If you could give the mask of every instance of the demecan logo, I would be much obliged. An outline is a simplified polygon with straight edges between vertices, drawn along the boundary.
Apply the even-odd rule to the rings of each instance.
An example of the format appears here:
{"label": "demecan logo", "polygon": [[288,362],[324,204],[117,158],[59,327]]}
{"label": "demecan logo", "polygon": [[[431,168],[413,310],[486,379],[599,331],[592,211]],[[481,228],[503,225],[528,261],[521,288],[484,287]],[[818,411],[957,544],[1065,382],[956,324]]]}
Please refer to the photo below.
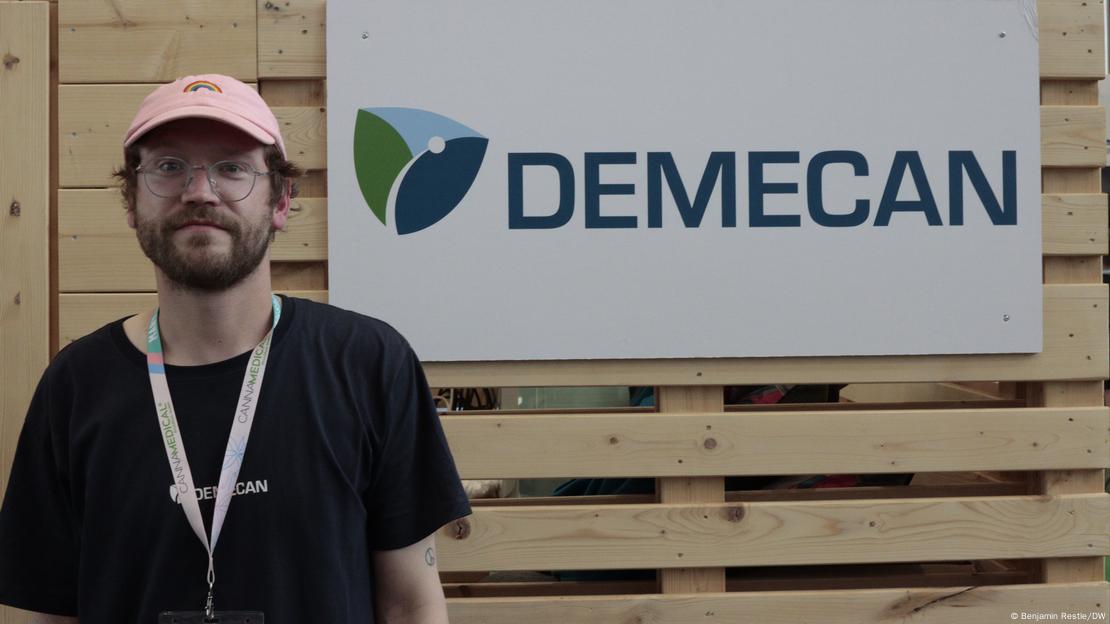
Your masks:
{"label": "demecan logo", "polygon": [[388,225],[388,215],[392,214],[398,234],[405,235],[423,230],[442,220],[459,204],[474,182],[486,153],[488,139],[452,119],[424,110],[408,108],[362,108],[357,113],[354,135],[354,161],[356,177],[362,194],[370,210],[384,225]]}

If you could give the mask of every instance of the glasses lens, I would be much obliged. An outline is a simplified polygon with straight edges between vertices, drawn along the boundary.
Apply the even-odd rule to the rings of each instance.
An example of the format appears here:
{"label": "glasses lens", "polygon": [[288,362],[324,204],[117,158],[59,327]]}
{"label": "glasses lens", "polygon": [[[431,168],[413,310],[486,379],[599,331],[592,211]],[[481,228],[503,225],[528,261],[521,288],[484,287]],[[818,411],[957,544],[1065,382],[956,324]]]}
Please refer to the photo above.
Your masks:
{"label": "glasses lens", "polygon": [[154,194],[161,197],[171,197],[182,193],[188,180],[189,166],[183,160],[169,157],[164,157],[155,160],[142,168],[148,189]]}
{"label": "glasses lens", "polygon": [[210,166],[210,176],[216,192],[226,201],[238,201],[245,198],[252,190],[256,179],[255,170],[248,164],[237,161],[221,161]]}

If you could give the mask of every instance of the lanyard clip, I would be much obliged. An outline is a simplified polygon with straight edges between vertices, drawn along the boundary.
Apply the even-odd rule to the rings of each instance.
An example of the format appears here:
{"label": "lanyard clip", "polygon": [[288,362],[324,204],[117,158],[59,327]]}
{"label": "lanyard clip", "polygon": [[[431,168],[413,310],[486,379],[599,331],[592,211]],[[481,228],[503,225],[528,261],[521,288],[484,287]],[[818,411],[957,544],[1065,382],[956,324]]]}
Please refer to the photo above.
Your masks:
{"label": "lanyard clip", "polygon": [[207,596],[205,610],[205,616],[204,620],[206,623],[211,622],[219,622],[215,615],[212,589],[210,588]]}

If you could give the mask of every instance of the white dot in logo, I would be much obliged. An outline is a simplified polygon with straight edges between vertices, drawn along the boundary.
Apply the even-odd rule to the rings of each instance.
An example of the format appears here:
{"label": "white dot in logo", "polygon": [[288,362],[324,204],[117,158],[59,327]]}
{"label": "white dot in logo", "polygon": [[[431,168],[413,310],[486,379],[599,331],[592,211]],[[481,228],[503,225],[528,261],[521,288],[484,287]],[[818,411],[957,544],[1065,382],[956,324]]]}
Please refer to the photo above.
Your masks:
{"label": "white dot in logo", "polygon": [[428,149],[433,153],[438,154],[443,152],[446,146],[445,140],[439,136],[434,136],[428,140]]}

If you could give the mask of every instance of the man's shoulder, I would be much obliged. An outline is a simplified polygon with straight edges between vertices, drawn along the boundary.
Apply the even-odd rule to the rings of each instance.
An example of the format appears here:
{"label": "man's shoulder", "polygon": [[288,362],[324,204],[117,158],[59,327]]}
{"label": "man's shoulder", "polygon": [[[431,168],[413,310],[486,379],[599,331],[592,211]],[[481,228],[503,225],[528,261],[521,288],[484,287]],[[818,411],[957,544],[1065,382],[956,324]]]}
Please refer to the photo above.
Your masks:
{"label": "man's shoulder", "polygon": [[[51,359],[42,374],[42,380],[48,387],[59,391],[63,388],[95,387],[114,375],[118,374],[122,367],[128,366],[127,357],[120,348],[119,341],[123,335],[122,324],[123,318],[109,323],[63,346]],[[117,331],[120,337],[114,336]]]}
{"label": "man's shoulder", "polygon": [[119,353],[118,339],[114,334],[118,332],[122,337],[123,333],[122,324],[125,319],[121,318],[106,324],[97,329],[74,340],[61,348],[51,361],[51,367],[78,366],[99,363],[110,357],[118,357]]}
{"label": "man's shoulder", "polygon": [[306,299],[296,299],[297,315],[302,317],[300,324],[304,331],[321,337],[329,343],[335,342],[347,345],[375,349],[391,355],[407,354],[411,349],[410,345],[397,329],[387,322],[377,318],[329,304]]}

